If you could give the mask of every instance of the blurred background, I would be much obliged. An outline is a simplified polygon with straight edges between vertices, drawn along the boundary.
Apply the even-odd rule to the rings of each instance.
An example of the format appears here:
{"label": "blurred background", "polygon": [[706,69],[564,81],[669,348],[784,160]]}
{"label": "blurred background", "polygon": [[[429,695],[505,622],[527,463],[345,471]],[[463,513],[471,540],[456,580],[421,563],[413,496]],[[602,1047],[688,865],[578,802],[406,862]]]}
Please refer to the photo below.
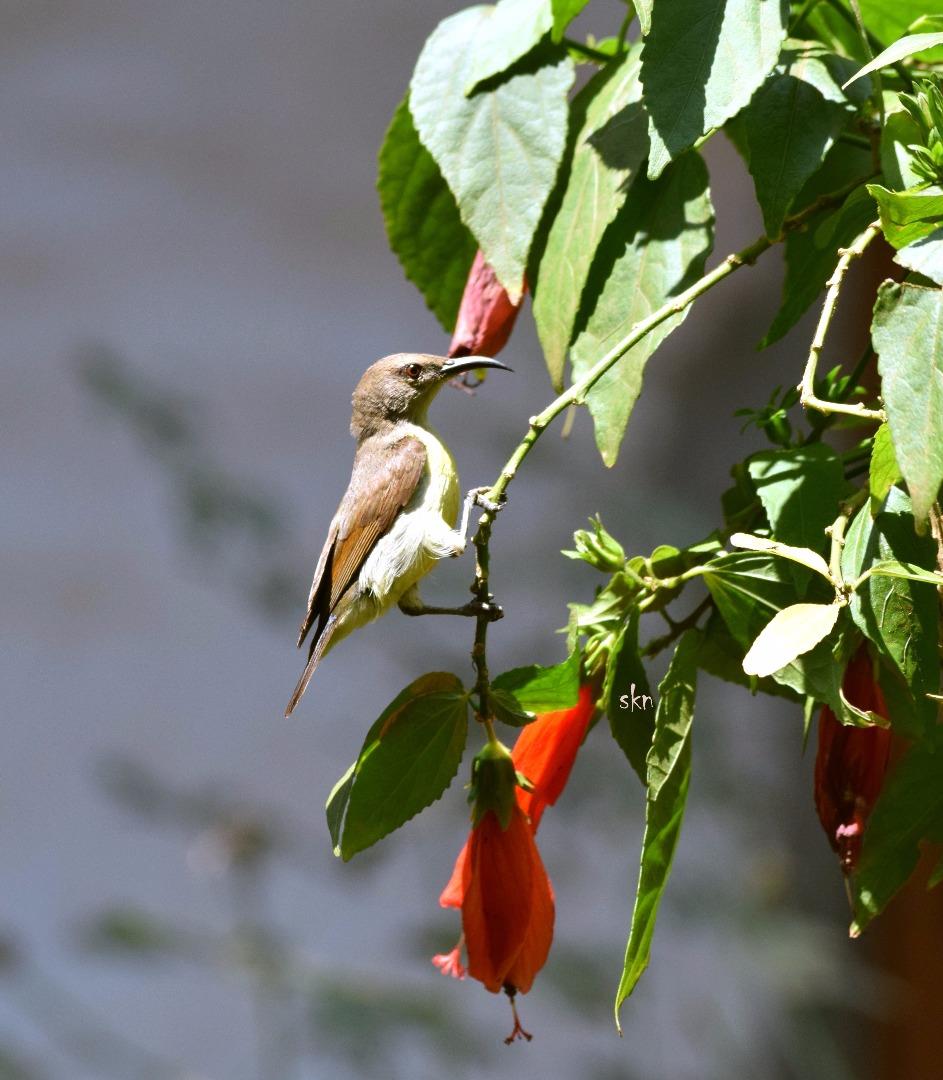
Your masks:
{"label": "blurred background", "polygon": [[[610,1015],[631,909],[644,810],[642,790],[601,726],[590,736],[567,791],[541,829],[541,850],[557,891],[557,932],[549,963],[520,1007],[534,1043],[504,1048],[508,1005],[475,983],[443,979],[428,960],[455,943],[459,919],[436,904],[468,825],[462,782],[412,824],[346,866],[332,856],[322,806],[381,708],[417,674],[438,668],[469,676],[470,626],[390,615],[332,653],[291,722],[281,712],[302,666],[293,645],[317,552],[350,470],[349,397],[358,376],[373,359],[396,350],[443,352],[448,341],[388,251],[374,188],[376,150],[424,40],[455,0],[317,3],[312,0],[0,0],[0,179],[2,332],[0,578],[2,733],[0,764],[0,1072],[1,1080],[296,1080],[325,1077],[753,1078],[929,1077],[902,1064],[911,1039],[892,1023],[927,992],[887,929],[852,945],[839,868],[816,822],[798,710],[702,678],[688,819],[654,941],[652,966],[624,1010],[625,1038],[617,1038]],[[567,442],[549,431],[521,473],[493,540],[493,585],[508,616],[491,631],[493,667],[561,660],[567,600],[589,600],[597,575],[558,553],[594,511],[633,553],[696,539],[713,527],[730,465],[761,443],[731,415],[797,378],[807,325],[765,354],[754,350],[777,305],[781,268],[774,256],[707,296],[654,359],[618,465],[602,467],[584,415]],[[550,389],[526,312],[505,355],[517,372],[468,395],[443,391],[433,413],[459,460],[463,487],[490,482]],[[741,246],[761,231],[749,180],[729,145],[713,139],[706,150],[718,214],[718,253]],[[473,571],[468,558],[441,566],[423,589],[429,602],[463,601]],[[607,34],[619,23],[617,0],[594,0],[576,29]],[[938,968],[924,936],[912,952]]]}

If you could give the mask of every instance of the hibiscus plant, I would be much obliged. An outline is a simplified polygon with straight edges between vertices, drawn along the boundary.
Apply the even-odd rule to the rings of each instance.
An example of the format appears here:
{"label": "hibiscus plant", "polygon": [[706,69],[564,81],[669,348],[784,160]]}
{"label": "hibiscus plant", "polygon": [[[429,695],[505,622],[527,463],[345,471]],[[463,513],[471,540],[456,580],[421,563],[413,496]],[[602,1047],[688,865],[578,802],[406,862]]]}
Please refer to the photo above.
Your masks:
{"label": "hibiscus plant", "polygon": [[[521,438],[487,496],[514,513],[508,490],[546,429],[574,406],[589,410],[603,463],[616,460],[651,355],[707,291],[723,285],[775,249],[784,252],[786,282],[761,347],[788,335],[808,309],[820,312],[811,342],[793,333],[794,384],[745,417],[770,444],[735,465],[712,532],[692,543],[670,537],[651,553],[632,553],[596,519],[576,531],[570,557],[587,563],[586,593],[571,604],[566,661],[492,674],[486,636],[494,614],[489,544],[496,513],[484,512],[477,527],[472,686],[450,672],[421,673],[381,714],[326,807],[335,850],[345,861],[402,825],[441,796],[465,764],[472,828],[440,900],[462,912],[459,943],[433,960],[442,971],[507,993],[515,1010],[513,1036],[526,1036],[514,1007],[546,960],[553,936],[554,892],[534,839],[543,813],[559,797],[584,737],[613,737],[644,789],[645,834],[623,970],[614,974],[616,1016],[647,966],[658,909],[682,825],[691,769],[691,733],[699,671],[794,703],[808,737],[817,718],[814,802],[848,888],[854,936],[862,932],[914,872],[924,842],[943,840],[943,736],[939,724],[943,445],[943,87],[943,14],[927,16],[924,0],[629,0],[620,25],[596,27],[588,0],[502,0],[446,17],[430,34],[380,150],[378,187],[391,247],[452,340],[452,355],[493,355],[506,344],[527,291],[548,371],[550,404],[521,422]],[[740,250],[713,259],[714,218],[702,145],[725,136],[735,145],[755,187],[764,233]],[[870,297],[871,333],[861,356],[826,372],[819,363],[853,261],[879,264],[886,279]],[[645,664],[666,649],[673,655],[658,688],[650,688]]]}

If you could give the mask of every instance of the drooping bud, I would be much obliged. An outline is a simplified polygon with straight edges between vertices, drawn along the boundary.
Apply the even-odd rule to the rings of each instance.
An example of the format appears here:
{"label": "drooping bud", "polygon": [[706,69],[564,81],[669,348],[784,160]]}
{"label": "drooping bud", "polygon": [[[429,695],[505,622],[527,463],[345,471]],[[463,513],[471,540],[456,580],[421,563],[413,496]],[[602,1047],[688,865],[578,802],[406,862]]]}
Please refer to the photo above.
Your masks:
{"label": "drooping bud", "polygon": [[513,304],[479,249],[474,259],[465,287],[448,356],[453,358],[473,355],[494,356],[504,347],[512,331],[521,303]]}
{"label": "drooping bud", "polygon": [[[866,821],[880,793],[887,768],[890,746],[890,731],[885,727],[860,728],[842,725],[829,708],[824,706],[820,715],[818,750],[815,767],[814,788],[816,810],[831,845],[838,854],[845,874],[851,874],[857,865]],[[887,710],[883,695],[874,678],[872,662],[863,644],[849,663],[844,676],[842,687],[845,697],[860,710],[872,712],[887,718]]]}

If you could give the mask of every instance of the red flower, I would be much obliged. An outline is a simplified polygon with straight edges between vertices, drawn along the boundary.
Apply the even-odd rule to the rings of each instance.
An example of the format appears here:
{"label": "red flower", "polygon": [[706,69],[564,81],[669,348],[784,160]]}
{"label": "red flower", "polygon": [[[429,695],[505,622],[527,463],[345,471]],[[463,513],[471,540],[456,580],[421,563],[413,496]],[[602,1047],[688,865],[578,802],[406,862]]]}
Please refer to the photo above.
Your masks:
{"label": "red flower", "polygon": [[[503,988],[526,993],[547,958],[552,938],[554,915],[553,891],[533,838],[545,807],[554,803],[562,792],[594,712],[595,686],[582,685],[576,706],[541,715],[522,730],[511,755],[514,768],[529,780],[532,791],[516,785],[508,829],[503,829],[496,813],[488,809],[474,826],[454,866],[451,877],[440,897],[440,905],[462,909],[463,935],[468,957],[468,973],[494,992]],[[443,973],[458,975],[455,966],[441,957],[433,960]]]}
{"label": "red flower", "polygon": [[[838,854],[845,874],[851,873],[857,865],[865,822],[879,795],[887,768],[891,734],[888,729],[879,727],[859,728],[842,725],[827,706],[823,706],[820,717],[818,750],[815,767],[814,790],[817,813],[831,845]],[[875,681],[871,661],[866,648],[863,644],[848,665],[843,680],[842,689],[847,700],[861,710],[887,717],[887,709],[881,690]]]}
{"label": "red flower", "polygon": [[522,729],[513,749],[512,756],[515,766],[533,785],[532,792],[518,787],[517,794],[518,803],[531,820],[532,829],[536,832],[545,807],[555,803],[565,786],[595,710],[596,688],[587,682],[581,686],[577,703],[571,708],[543,714]]}
{"label": "red flower", "polygon": [[463,295],[448,355],[454,357],[474,355],[493,356],[505,345],[512,331],[521,303],[513,304],[479,249],[471,267]]}
{"label": "red flower", "polygon": [[554,916],[553,892],[534,840],[528,820],[518,805],[513,804],[509,826],[504,830],[495,811],[488,810],[472,830],[461,866],[461,904],[468,973],[494,993],[507,988],[527,993],[536,974],[546,961],[552,939]]}

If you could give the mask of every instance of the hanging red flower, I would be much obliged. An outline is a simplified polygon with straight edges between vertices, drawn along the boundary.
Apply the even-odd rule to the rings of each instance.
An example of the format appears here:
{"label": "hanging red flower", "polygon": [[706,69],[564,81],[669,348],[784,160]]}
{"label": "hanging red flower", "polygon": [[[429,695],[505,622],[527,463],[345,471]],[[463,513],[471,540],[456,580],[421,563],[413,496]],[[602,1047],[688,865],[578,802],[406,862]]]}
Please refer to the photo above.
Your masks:
{"label": "hanging red flower", "polygon": [[478,250],[468,276],[448,354],[451,358],[473,355],[494,356],[504,347],[512,331],[520,306],[520,301],[516,304],[512,303],[506,291],[500,284],[493,270]]}
{"label": "hanging red flower", "polygon": [[[827,706],[823,706],[819,722],[819,734],[814,781],[815,804],[819,818],[831,845],[838,854],[845,874],[853,872],[857,864],[866,820],[879,795],[887,768],[891,735],[886,727],[859,728],[842,725]],[[887,708],[881,691],[874,678],[873,666],[866,647],[862,644],[848,665],[843,680],[842,689],[847,700],[859,709],[887,718]]]}

